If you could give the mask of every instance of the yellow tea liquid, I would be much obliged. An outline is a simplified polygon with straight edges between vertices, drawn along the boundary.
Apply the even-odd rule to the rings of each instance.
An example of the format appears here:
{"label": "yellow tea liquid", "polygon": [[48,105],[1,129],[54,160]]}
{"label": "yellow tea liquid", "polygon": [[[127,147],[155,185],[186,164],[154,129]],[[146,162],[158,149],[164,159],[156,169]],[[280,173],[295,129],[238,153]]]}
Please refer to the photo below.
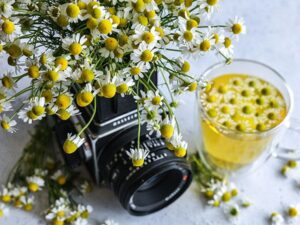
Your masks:
{"label": "yellow tea liquid", "polygon": [[208,161],[217,167],[228,170],[235,170],[250,164],[269,146],[273,138],[271,135],[262,135],[262,132],[271,129],[279,124],[285,117],[287,112],[285,102],[283,97],[279,90],[269,83],[256,77],[242,74],[227,74],[215,77],[200,95],[200,103],[206,114],[206,119],[202,116],[201,121],[204,148],[204,152]]}

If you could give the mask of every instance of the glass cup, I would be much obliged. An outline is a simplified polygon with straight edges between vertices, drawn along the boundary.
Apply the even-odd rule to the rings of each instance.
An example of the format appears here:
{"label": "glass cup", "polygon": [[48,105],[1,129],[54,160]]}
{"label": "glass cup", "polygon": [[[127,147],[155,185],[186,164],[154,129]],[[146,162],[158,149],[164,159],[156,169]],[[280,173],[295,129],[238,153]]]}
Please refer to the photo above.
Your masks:
{"label": "glass cup", "polygon": [[[225,74],[245,74],[257,77],[268,82],[274,86],[281,92],[286,104],[286,116],[279,124],[269,130],[257,132],[245,132],[229,129],[212,121],[205,111],[200,101],[200,94],[201,90],[198,90],[197,95],[196,120],[197,128],[195,134],[196,145],[203,163],[210,169],[223,175],[234,175],[251,171],[264,163],[271,155],[286,159],[300,159],[300,153],[297,151],[296,140],[300,138],[300,121],[291,118],[291,114],[293,106],[293,99],[291,90],[284,79],[277,71],[266,65],[252,60],[236,59],[229,65],[222,63],[214,65],[207,69],[202,75],[201,80],[206,82]],[[292,137],[295,138],[295,141],[289,139]],[[283,138],[284,142],[278,141]]]}

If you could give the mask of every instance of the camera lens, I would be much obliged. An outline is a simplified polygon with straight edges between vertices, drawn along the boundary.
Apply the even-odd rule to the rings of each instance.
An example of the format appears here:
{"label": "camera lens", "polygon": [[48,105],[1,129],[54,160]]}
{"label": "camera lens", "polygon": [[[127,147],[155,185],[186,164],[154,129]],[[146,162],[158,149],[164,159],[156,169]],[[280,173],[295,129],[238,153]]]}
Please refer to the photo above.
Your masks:
{"label": "camera lens", "polygon": [[146,215],[159,210],[167,206],[176,200],[188,187],[191,182],[191,171],[185,159],[176,157],[173,152],[167,149],[163,139],[152,136],[146,134],[146,130],[142,128],[142,134],[140,143],[142,148],[148,149],[150,152],[142,167],[133,167],[126,152],[131,148],[136,147],[137,126],[125,130],[115,135],[110,142],[106,145],[102,155],[98,158],[98,163],[100,167],[100,174],[102,178],[116,194],[124,208],[133,215]]}

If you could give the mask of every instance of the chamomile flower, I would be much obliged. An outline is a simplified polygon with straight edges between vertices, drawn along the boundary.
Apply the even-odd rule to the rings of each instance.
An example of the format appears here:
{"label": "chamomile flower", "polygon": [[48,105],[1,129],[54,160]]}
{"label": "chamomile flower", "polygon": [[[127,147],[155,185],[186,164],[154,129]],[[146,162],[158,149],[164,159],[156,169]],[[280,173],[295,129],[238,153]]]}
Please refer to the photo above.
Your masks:
{"label": "chamomile flower", "polygon": [[150,90],[150,91],[147,92],[147,96],[145,101],[144,102],[144,106],[148,108],[150,110],[155,110],[157,109],[162,105],[164,97],[160,95],[159,90],[154,91],[156,92]]}
{"label": "chamomile flower", "polygon": [[43,97],[35,97],[31,99],[30,98],[30,103],[32,107],[32,109],[31,109],[33,114],[39,117],[43,117],[45,113],[45,98]]}
{"label": "chamomile flower", "polygon": [[115,57],[115,53],[113,52],[117,51],[119,45],[118,40],[112,37],[109,37],[104,40],[104,47],[101,49],[100,50],[101,55],[106,58],[113,58]]}
{"label": "chamomile flower", "polygon": [[131,65],[131,67],[126,68],[125,71],[126,72],[133,76],[135,80],[139,80],[137,79],[142,78],[144,77],[143,73],[145,73],[150,69],[144,64],[135,65],[137,64],[133,65]]}
{"label": "chamomile flower", "polygon": [[68,176],[64,171],[59,169],[59,170],[56,171],[51,177],[51,179],[55,181],[60,185],[64,185],[66,183]]}
{"label": "chamomile flower", "polygon": [[35,115],[33,111],[32,112],[32,107],[30,106],[28,107],[27,107],[21,110],[18,114],[18,118],[22,120],[26,123],[32,124],[34,122],[32,121],[41,120],[43,116],[39,116]]}
{"label": "chamomile flower", "polygon": [[144,42],[148,45],[152,45],[157,43],[161,38],[159,34],[156,30],[155,27],[152,27],[150,30],[146,29],[135,29],[135,34],[131,36],[134,41],[134,44],[138,45],[139,43]]}
{"label": "chamomile flower", "polygon": [[17,86],[18,85],[14,82],[13,78],[13,74],[12,72],[9,72],[5,73],[1,79],[1,81],[3,88],[5,88],[7,90],[14,90]]}
{"label": "chamomile flower", "polygon": [[78,57],[86,47],[85,43],[86,43],[87,40],[86,37],[82,36],[79,34],[75,34],[71,37],[67,37],[62,40],[62,45],[63,49],[67,50],[72,55],[75,57]]}
{"label": "chamomile flower", "polygon": [[229,37],[225,37],[223,43],[223,44],[221,48],[219,48],[219,53],[222,54],[223,58],[225,55],[225,57],[230,58],[233,56],[234,50],[234,44],[233,46],[232,41]]}
{"label": "chamomile flower", "polygon": [[12,106],[10,102],[5,101],[5,99],[1,100],[0,101],[0,113],[10,111],[12,110]]}
{"label": "chamomile flower", "polygon": [[198,28],[194,28],[190,29],[186,26],[186,22],[187,23],[185,19],[181,17],[179,17],[179,21],[180,29],[178,35],[179,35],[178,39],[179,43],[189,50],[192,50],[198,41],[200,37],[198,33],[196,32]]}
{"label": "chamomile flower", "polygon": [[27,211],[31,211],[33,208],[34,201],[34,197],[32,196],[21,196],[20,199],[20,201],[22,205],[24,210]]}
{"label": "chamomile flower", "polygon": [[44,179],[42,177],[34,175],[34,176],[27,177],[26,180],[26,181],[28,185],[28,189],[32,192],[36,192],[40,190],[44,187],[45,183]]}
{"label": "chamomile flower", "polygon": [[207,19],[209,19],[214,12],[219,8],[219,0],[200,0],[198,4],[199,4],[200,9],[204,10],[202,12],[206,14]]}
{"label": "chamomile flower", "polygon": [[60,11],[61,15],[65,15],[69,22],[76,23],[80,20],[83,20],[83,18],[81,14],[81,11],[78,5],[74,3],[67,3],[60,6]]}
{"label": "chamomile flower", "polygon": [[200,49],[200,53],[204,54],[208,52],[213,49],[215,42],[214,36],[210,33],[208,32],[204,34],[198,42],[198,46],[197,47],[199,51]]}
{"label": "chamomile flower", "polygon": [[92,186],[92,185],[89,181],[85,180],[85,181],[81,183],[79,188],[81,193],[84,194],[92,192],[93,187]]}
{"label": "chamomile flower", "polygon": [[93,207],[89,205],[85,205],[79,204],[77,207],[77,211],[80,215],[80,217],[84,219],[88,219],[90,215],[93,210]]}
{"label": "chamomile flower", "polygon": [[12,187],[8,186],[4,187],[6,186],[2,186],[2,190],[0,192],[0,197],[2,202],[6,203],[10,203],[12,199],[12,191],[11,193]]}
{"label": "chamomile flower", "polygon": [[0,39],[3,41],[7,41],[12,42],[17,37],[21,34],[21,26],[18,24],[19,20],[20,19],[7,19],[5,18],[0,20],[0,25],[2,29],[1,28],[0,35]]}
{"label": "chamomile flower", "polygon": [[170,118],[166,117],[161,123],[161,127],[160,130],[162,137],[163,137],[167,139],[173,138],[172,137],[174,133],[175,127],[175,120],[174,118]]}
{"label": "chamomile flower", "polygon": [[0,203],[0,218],[8,215],[9,211],[9,208],[4,204]]}
{"label": "chamomile flower", "polygon": [[46,220],[55,221],[64,221],[69,213],[70,212],[70,208],[65,204],[54,204],[56,205],[52,206],[45,216]]}
{"label": "chamomile flower", "polygon": [[135,85],[135,83],[133,79],[131,78],[133,77],[128,76],[126,77],[118,77],[116,80],[117,93],[118,92],[123,97],[129,92],[131,87]]}
{"label": "chamomile flower", "polygon": [[225,207],[224,206],[224,211],[230,221],[234,221],[233,222],[238,220],[240,214],[240,210],[238,205],[236,204],[230,204]]}
{"label": "chamomile flower", "polygon": [[86,84],[84,88],[78,93],[76,97],[76,101],[77,105],[81,107],[85,107],[89,105],[93,100],[95,96],[98,92],[97,90],[93,90],[92,86],[89,82],[88,84]]}
{"label": "chamomile flower", "polygon": [[227,22],[227,26],[226,30],[229,32],[236,38],[241,34],[245,34],[246,32],[246,28],[245,23],[243,18],[236,17],[233,19],[229,20],[228,24]]}
{"label": "chamomile flower", "polygon": [[6,18],[10,18],[13,12],[13,5],[15,2],[15,0],[1,0],[0,3],[0,14],[1,16]]}
{"label": "chamomile flower", "polygon": [[59,109],[56,113],[61,120],[67,120],[71,117],[77,115],[81,114],[80,113],[78,109],[74,105],[70,105],[67,109]]}
{"label": "chamomile flower", "polygon": [[270,217],[270,219],[271,225],[282,225],[285,221],[282,215],[276,212],[273,212]]}
{"label": "chamomile flower", "polygon": [[290,220],[293,220],[297,218],[300,214],[300,205],[298,204],[296,205],[292,205],[288,206],[286,211],[288,216]]}
{"label": "chamomile flower", "polygon": [[130,54],[131,59],[135,64],[136,62],[138,66],[143,65],[141,66],[146,66],[146,68],[149,68],[150,66],[150,61],[151,63],[153,59],[157,50],[157,49],[154,48],[154,45],[148,45],[144,42],[143,42],[139,45],[138,49],[135,49],[131,55]]}
{"label": "chamomile flower", "polygon": [[14,126],[18,125],[16,124],[18,123],[14,120],[11,120],[9,117],[4,114],[5,115],[0,116],[0,124],[3,130],[4,130],[10,133],[15,133],[17,129]]}
{"label": "chamomile flower", "polygon": [[84,139],[79,137],[78,135],[74,135],[70,133],[69,132],[67,139],[64,143],[63,147],[64,151],[68,154],[72,154],[73,153],[84,143]]}
{"label": "chamomile flower", "polygon": [[117,79],[115,75],[113,78],[108,70],[106,76],[101,78],[102,79],[98,79],[98,83],[100,87],[99,91],[99,95],[104,97],[107,98],[112,98],[116,95],[117,91],[116,80]]}
{"label": "chamomile flower", "polygon": [[169,142],[172,145],[168,145],[172,147],[171,148],[170,150],[173,150],[175,155],[178,157],[182,157],[186,156],[188,146],[187,142],[184,141],[181,134],[176,130],[173,135]]}
{"label": "chamomile flower", "polygon": [[132,160],[133,166],[137,167],[141,167],[144,163],[145,158],[147,157],[150,152],[149,150],[141,148],[138,148],[134,149],[130,149],[130,151],[126,151],[127,154],[130,158]]}

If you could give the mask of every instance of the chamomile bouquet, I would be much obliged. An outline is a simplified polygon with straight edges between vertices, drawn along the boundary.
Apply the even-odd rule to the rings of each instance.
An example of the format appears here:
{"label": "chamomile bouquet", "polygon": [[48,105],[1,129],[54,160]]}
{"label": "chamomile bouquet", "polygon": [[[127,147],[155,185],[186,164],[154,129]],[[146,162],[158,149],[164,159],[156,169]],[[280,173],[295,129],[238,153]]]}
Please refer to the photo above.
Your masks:
{"label": "chamomile bouquet", "polygon": [[[195,75],[190,73],[190,64],[185,58],[201,56],[213,51],[229,62],[233,52],[233,42],[246,31],[243,19],[237,17],[222,25],[212,25],[207,22],[220,5],[219,0],[57,0],[0,0],[0,49],[12,70],[1,75],[0,100],[0,122],[3,129],[12,133],[16,131],[17,119],[30,124],[47,116],[57,116],[63,121],[79,114],[79,107],[93,106],[95,116],[97,96],[110,99],[117,95],[131,95],[136,99],[139,125],[146,123],[147,129],[166,139],[167,145],[178,157],[185,157],[188,145],[181,136],[174,112],[179,103],[178,96],[185,92],[195,91],[201,82]],[[71,154],[83,144],[82,133],[87,128],[93,119],[93,115],[84,127],[78,134],[69,134],[64,144],[64,152]],[[142,148],[138,145],[128,153],[134,165],[141,166],[145,157],[147,157],[147,151]],[[156,71],[163,82],[160,86],[154,85],[150,78]],[[26,80],[27,85],[19,90],[16,85],[22,80]],[[15,100],[20,95],[27,96],[19,106]],[[70,90],[75,84],[81,86],[75,93]],[[169,92],[167,97],[162,91],[162,85]],[[168,57],[175,52],[181,57]]]}

